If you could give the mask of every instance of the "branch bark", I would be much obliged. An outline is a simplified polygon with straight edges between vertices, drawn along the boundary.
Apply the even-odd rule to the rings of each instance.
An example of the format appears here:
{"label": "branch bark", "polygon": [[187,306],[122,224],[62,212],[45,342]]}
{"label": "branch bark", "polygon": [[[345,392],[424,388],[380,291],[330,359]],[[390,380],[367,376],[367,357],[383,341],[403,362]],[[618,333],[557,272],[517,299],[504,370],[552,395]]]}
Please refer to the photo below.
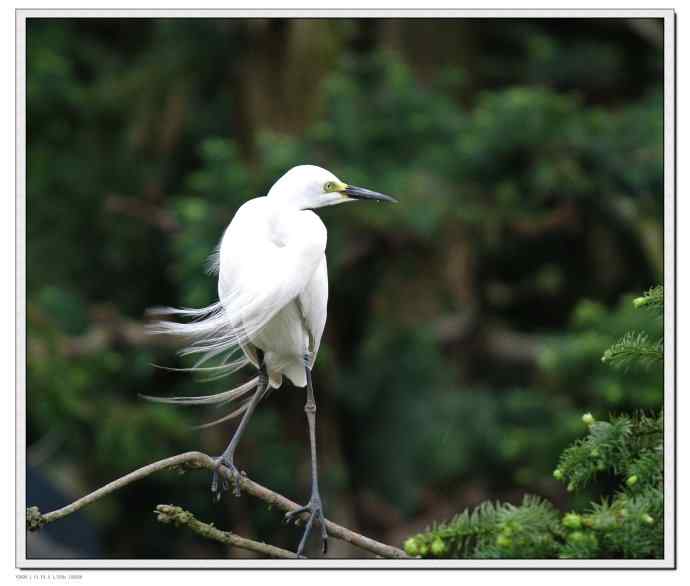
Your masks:
{"label": "branch bark", "polygon": [[[43,514],[35,506],[27,509],[26,523],[29,530],[36,530],[45,525],[59,520],[73,513],[115,491],[157,472],[176,467],[213,470],[215,466],[214,460],[204,453],[192,451],[184,453],[149,464],[113,481],[106,485],[62,508]],[[374,540],[330,521],[326,520],[326,528],[329,535],[383,558],[400,559],[409,557],[403,550]],[[239,477],[240,488],[246,493],[265,502],[271,506],[286,512],[293,511],[301,507],[297,503],[253,481],[242,474]],[[224,466],[220,466],[219,473],[230,482],[234,480],[233,473]],[[307,519],[307,512],[301,515],[303,521]]]}
{"label": "branch bark", "polygon": [[296,559],[299,557],[295,553],[275,546],[241,537],[231,532],[219,530],[212,525],[199,521],[192,513],[174,505],[159,504],[156,508],[157,521],[178,526],[185,526],[201,536],[217,541],[255,552],[271,558]]}

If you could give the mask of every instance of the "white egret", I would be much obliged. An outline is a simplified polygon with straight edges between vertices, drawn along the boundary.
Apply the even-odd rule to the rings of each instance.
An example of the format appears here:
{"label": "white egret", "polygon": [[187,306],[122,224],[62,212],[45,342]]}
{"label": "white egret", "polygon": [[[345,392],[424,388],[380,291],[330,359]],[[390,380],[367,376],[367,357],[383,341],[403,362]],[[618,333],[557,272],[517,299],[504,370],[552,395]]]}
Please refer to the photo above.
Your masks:
{"label": "white egret", "polygon": [[[305,410],[308,422],[311,452],[312,486],[309,504],[286,516],[288,521],[304,511],[310,514],[297,552],[301,555],[315,520],[320,524],[323,552],[328,543],[318,483],[315,426],[316,406],[311,376],[326,321],[328,293],[326,253],[327,230],[313,209],[359,200],[397,202],[393,197],[344,183],[329,171],[311,164],[293,167],[273,185],[266,196],[249,200],[239,208],[225,232],[216,253],[211,257],[211,270],[218,275],[218,302],[203,309],[168,309],[168,313],[193,318],[187,323],[165,321],[158,324],[157,331],[191,338],[191,344],[182,350],[182,354],[199,354],[200,358],[191,370],[209,370],[223,374],[235,371],[250,364],[258,370],[258,375],[246,383],[224,392],[202,397],[146,398],[177,404],[219,404],[241,399],[241,405],[213,424],[244,414],[227,448],[217,460],[231,470],[235,478],[235,493],[239,494],[238,471],[234,462],[235,451],[241,436],[258,403],[273,389],[280,387],[285,376],[297,387],[307,387]],[[229,486],[214,472],[211,489],[218,499]],[[203,367],[202,363],[220,356],[221,366]]]}

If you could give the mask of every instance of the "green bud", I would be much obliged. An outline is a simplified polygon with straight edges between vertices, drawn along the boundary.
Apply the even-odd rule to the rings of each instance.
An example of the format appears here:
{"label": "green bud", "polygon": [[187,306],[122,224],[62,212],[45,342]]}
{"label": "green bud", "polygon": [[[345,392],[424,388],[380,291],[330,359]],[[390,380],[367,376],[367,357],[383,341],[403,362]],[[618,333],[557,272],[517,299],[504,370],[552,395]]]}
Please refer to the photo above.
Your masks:
{"label": "green bud", "polygon": [[553,471],[553,477],[557,480],[562,480],[563,478],[563,472],[558,468]]}
{"label": "green bud", "polygon": [[429,551],[429,549],[427,545],[426,544],[422,544],[419,550],[420,555],[424,556],[428,555]]}
{"label": "green bud", "polygon": [[567,491],[569,492],[573,492],[575,489],[575,484],[572,482],[570,482],[567,486]]}
{"label": "green bud", "polygon": [[650,525],[654,523],[654,518],[652,517],[648,514],[644,514],[643,516],[642,514],[641,520],[646,524]]}
{"label": "green bud", "polygon": [[633,487],[638,482],[638,478],[636,475],[632,475],[627,479],[626,483],[628,487]]}
{"label": "green bud", "polygon": [[596,448],[595,448],[590,451],[590,456],[593,458],[597,458],[600,454],[599,450]]}
{"label": "green bud", "polygon": [[413,538],[408,538],[404,543],[404,549],[407,554],[414,557],[419,555],[419,547],[417,541]]}
{"label": "green bud", "polygon": [[582,418],[583,423],[584,423],[589,426],[593,424],[595,420],[592,414],[588,412],[583,415]]}
{"label": "green bud", "polygon": [[585,534],[580,531],[576,531],[569,534],[568,539],[570,541],[573,543],[582,543],[586,538]]}
{"label": "green bud", "polygon": [[647,304],[647,301],[645,297],[638,297],[633,300],[633,304],[635,308],[639,308]]}
{"label": "green bud", "polygon": [[496,545],[501,548],[509,548],[512,544],[512,539],[508,536],[505,535],[501,533],[497,536],[496,541]]}
{"label": "green bud", "polygon": [[582,524],[582,520],[579,514],[573,513],[569,513],[564,516],[562,520],[562,524],[566,527],[570,529],[577,529],[581,528]]}
{"label": "green bud", "polygon": [[443,555],[446,551],[446,546],[443,540],[439,536],[431,543],[431,551],[435,556],[439,556]]}

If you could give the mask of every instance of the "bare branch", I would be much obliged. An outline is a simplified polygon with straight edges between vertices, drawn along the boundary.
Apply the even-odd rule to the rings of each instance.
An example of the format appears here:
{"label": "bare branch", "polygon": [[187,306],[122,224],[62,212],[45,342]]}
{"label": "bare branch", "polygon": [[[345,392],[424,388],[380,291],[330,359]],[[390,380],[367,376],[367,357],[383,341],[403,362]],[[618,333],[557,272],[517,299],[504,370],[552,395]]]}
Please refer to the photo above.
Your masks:
{"label": "bare branch", "polygon": [[156,508],[157,521],[164,523],[172,523],[176,526],[186,526],[196,533],[204,537],[258,553],[271,558],[298,559],[297,555],[293,552],[268,544],[241,537],[233,533],[218,529],[212,525],[197,520],[192,513],[176,506],[171,505],[159,504]]}
{"label": "bare branch", "polygon": [[[27,529],[35,530],[46,524],[54,522],[77,511],[103,497],[123,487],[157,472],[174,467],[183,466],[188,468],[213,470],[216,465],[212,458],[200,452],[188,452],[158,461],[138,469],[57,510],[44,514],[36,507],[27,508]],[[329,535],[384,558],[400,559],[409,557],[403,550],[382,543],[327,520],[326,528]],[[239,478],[240,487],[245,492],[285,512],[293,511],[301,507],[297,503],[251,480],[242,474]],[[220,466],[219,473],[229,481],[234,481],[233,473],[224,466]],[[308,513],[303,513],[302,517],[305,521]]]}

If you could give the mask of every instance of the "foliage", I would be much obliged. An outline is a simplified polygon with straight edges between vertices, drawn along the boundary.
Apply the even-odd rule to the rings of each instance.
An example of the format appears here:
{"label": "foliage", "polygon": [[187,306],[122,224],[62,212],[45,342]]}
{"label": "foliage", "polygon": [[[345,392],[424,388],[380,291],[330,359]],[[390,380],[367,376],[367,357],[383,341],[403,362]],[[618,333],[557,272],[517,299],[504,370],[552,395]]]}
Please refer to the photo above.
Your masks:
{"label": "foliage", "polygon": [[[27,399],[29,463],[71,497],[161,456],[196,448],[215,455],[223,450],[232,428],[189,429],[219,414],[142,403],[137,395],[192,395],[224,390],[250,374],[202,384],[187,375],[150,366],[185,367],[171,346],[142,334],[148,308],[161,305],[200,306],[216,301],[216,284],[203,267],[237,208],[250,196],[260,195],[290,166],[306,162],[324,165],[344,180],[398,196],[399,206],[346,205],[318,212],[328,227],[329,318],[315,373],[322,494],[330,515],[341,515],[362,532],[389,542],[411,525],[484,500],[517,502],[521,493],[540,493],[559,506],[585,507],[603,492],[599,480],[568,494],[551,476],[554,461],[581,434],[581,413],[657,411],[662,399],[659,363],[612,370],[600,355],[628,332],[645,332],[652,347],[661,336],[661,320],[632,306],[627,294],[663,280],[663,51],[624,20],[397,20],[131,19],[29,19],[27,27]],[[103,502],[90,514],[108,555],[124,557],[212,557],[227,554],[218,547],[161,533],[155,521],[132,524],[132,517],[147,519],[160,494],[225,529],[239,526],[276,545],[294,546],[293,531],[277,524],[275,513],[232,500],[212,507],[204,475],[161,476]],[[309,475],[302,393],[288,387],[260,406],[239,448],[237,462],[251,477],[298,501],[308,493]]]}
{"label": "foliage", "polygon": [[607,350],[602,359],[603,362],[607,362],[618,368],[627,368],[632,364],[637,363],[642,366],[646,366],[654,364],[663,360],[663,345],[661,340],[654,344],[650,343],[647,334],[640,332],[629,332],[618,342]]}
{"label": "foliage", "polygon": [[[645,368],[663,361],[663,338],[659,338],[656,342],[651,343],[646,332],[627,332],[620,341],[609,348],[604,354],[601,360],[615,367],[626,369],[635,363]],[[648,308],[657,313],[660,319],[663,315],[663,286],[658,286],[649,290],[644,296],[636,298],[633,302],[636,308]]]}
{"label": "foliage", "polygon": [[[582,422],[589,428],[586,437],[576,441],[561,454],[559,464],[553,473],[554,478],[566,484],[568,492],[578,492],[601,476],[610,476],[614,481],[614,488],[598,503],[591,503],[580,513],[572,511],[562,515],[549,502],[537,497],[526,495],[519,506],[503,503],[484,502],[472,511],[466,510],[448,522],[432,526],[427,532],[409,538],[403,546],[409,555],[427,557],[484,558],[580,558],[663,558],[663,411],[651,416],[639,411],[634,416],[614,415],[607,421],[597,421],[590,412],[583,415]],[[652,307],[663,315],[663,287],[656,287],[634,302],[635,307]],[[632,362],[647,365],[647,357],[644,352],[628,358]],[[609,348],[604,356],[612,355]]]}
{"label": "foliage", "polygon": [[433,557],[494,558],[536,558],[549,557],[557,551],[556,537],[563,533],[560,527],[558,514],[551,504],[537,497],[527,495],[519,506],[506,503],[498,503],[486,502],[471,511],[467,510],[453,518],[450,522],[433,527],[429,532],[409,539],[404,543],[407,554]]}

